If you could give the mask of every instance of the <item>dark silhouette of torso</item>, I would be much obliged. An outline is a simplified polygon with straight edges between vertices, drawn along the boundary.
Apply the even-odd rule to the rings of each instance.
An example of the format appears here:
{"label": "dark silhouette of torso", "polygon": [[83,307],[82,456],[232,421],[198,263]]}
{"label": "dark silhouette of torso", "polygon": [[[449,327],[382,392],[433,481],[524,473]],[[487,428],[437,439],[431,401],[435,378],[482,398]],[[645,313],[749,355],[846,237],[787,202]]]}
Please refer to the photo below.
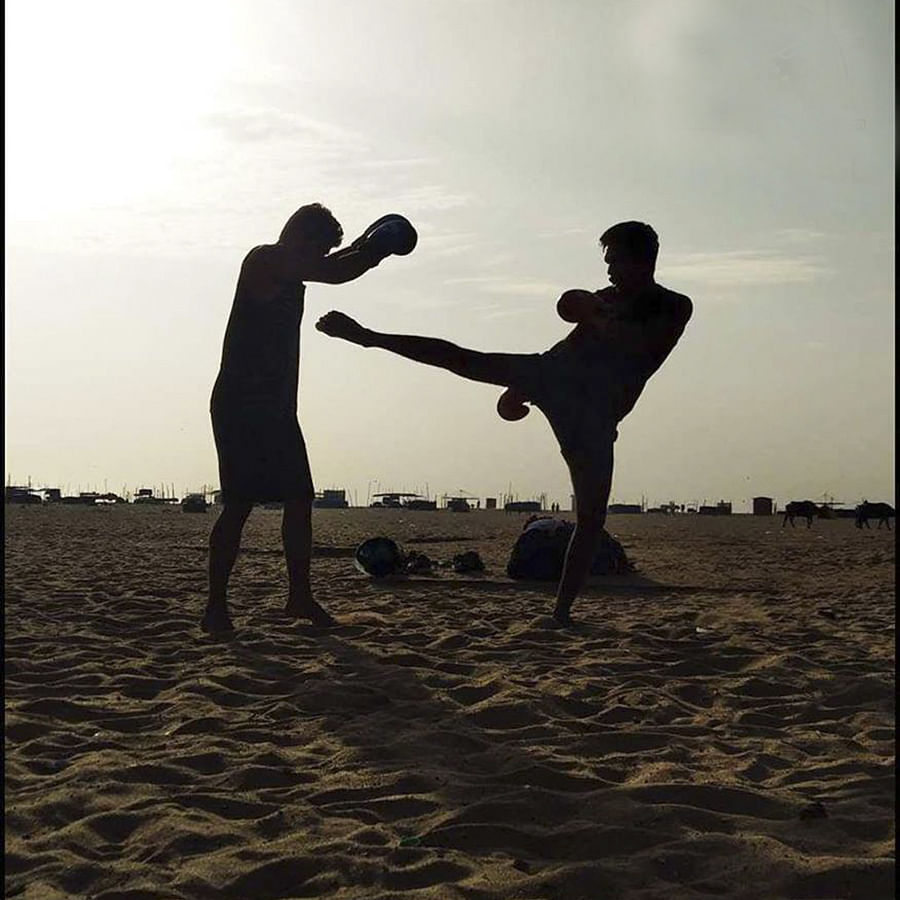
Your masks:
{"label": "dark silhouette of torso", "polygon": [[239,280],[225,334],[220,370],[213,390],[212,405],[220,409],[247,403],[266,403],[285,411],[296,412],[299,375],[300,329],[304,307],[305,285],[285,282],[273,297],[261,301],[249,295]]}

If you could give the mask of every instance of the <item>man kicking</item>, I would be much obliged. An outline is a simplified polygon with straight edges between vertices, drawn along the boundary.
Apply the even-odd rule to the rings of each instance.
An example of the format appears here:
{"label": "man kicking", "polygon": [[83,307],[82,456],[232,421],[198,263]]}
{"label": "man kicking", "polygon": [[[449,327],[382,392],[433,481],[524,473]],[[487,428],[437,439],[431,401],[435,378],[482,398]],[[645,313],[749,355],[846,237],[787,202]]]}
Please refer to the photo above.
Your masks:
{"label": "man kicking", "polygon": [[648,379],[659,368],[677,342],[693,312],[690,299],[660,286],[653,280],[659,243],[654,229],[643,223],[631,221],[613,225],[600,238],[611,286],[599,291],[570,290],[561,295],[556,309],[562,318],[576,326],[565,338],[542,354],[481,353],[442,340],[417,336],[386,334],[369,330],[342,313],[332,311],[321,318],[315,327],[327,334],[366,347],[381,348],[417,362],[442,368],[469,379],[508,387],[498,401],[498,414],[511,421],[524,417],[532,404],[542,410],[557,438],[570,473],[576,503],[576,527],[569,543],[552,615],[563,625],[573,625],[570,613],[573,602],[586,581],[605,522],[613,468],[613,444],[617,437],[617,424],[632,410]]}
{"label": "man kicking", "polygon": [[276,243],[253,248],[243,261],[225,335],[220,370],[213,389],[210,409],[219,465],[224,508],[212,530],[209,543],[209,597],[200,627],[209,632],[233,630],[226,603],[227,583],[239,550],[241,532],[255,501],[279,501],[283,503],[282,537],[289,578],[289,591],[285,613],[325,627],[336,623],[314,599],[310,588],[311,514],[314,493],[305,444],[296,416],[299,367],[299,331],[304,307],[305,281],[339,284],[354,280],[392,253],[408,254],[415,245],[415,231],[404,218],[394,215],[380,219],[347,249],[328,254],[342,242],[343,229],[328,209],[316,203],[299,208],[287,221]]}

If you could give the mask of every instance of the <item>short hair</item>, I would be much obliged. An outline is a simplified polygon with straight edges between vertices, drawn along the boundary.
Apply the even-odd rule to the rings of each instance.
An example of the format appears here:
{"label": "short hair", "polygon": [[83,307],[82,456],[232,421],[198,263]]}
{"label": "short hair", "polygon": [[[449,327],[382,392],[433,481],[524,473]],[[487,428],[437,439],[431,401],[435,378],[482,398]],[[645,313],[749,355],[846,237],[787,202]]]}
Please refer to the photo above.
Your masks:
{"label": "short hair", "polygon": [[600,236],[599,243],[605,248],[611,246],[619,247],[635,258],[654,264],[658,254],[659,242],[657,233],[650,225],[636,221],[627,221],[618,223],[610,227]]}
{"label": "short hair", "polygon": [[302,207],[292,214],[284,226],[279,237],[279,242],[303,239],[323,240],[329,243],[330,249],[339,246],[343,238],[343,229],[329,209],[316,202]]}

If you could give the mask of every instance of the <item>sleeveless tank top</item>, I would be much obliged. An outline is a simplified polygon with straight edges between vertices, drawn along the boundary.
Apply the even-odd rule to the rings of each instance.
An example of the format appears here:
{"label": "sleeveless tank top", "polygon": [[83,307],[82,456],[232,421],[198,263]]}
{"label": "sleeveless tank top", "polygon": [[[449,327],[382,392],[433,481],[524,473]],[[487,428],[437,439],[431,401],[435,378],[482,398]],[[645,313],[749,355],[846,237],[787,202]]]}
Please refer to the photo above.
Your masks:
{"label": "sleeveless tank top", "polygon": [[225,333],[220,370],[213,390],[212,407],[232,406],[249,403],[271,405],[279,410],[296,412],[299,374],[300,328],[304,306],[305,285],[292,283],[283,285],[274,297],[260,302],[248,296],[238,286]]}

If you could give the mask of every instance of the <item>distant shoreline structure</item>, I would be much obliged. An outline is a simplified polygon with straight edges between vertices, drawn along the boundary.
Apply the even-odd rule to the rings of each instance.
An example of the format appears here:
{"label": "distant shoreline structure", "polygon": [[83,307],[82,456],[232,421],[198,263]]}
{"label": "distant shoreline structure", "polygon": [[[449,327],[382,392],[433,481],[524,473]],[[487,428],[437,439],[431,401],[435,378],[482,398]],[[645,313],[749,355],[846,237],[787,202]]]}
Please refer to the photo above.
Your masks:
{"label": "distant shoreline structure", "polygon": [[[347,489],[329,488],[316,493],[313,505],[318,509],[391,509],[407,511],[449,511],[454,512],[501,511],[509,513],[573,513],[575,508],[563,509],[559,503],[549,501],[545,492],[532,499],[520,500],[510,492],[497,497],[479,497],[463,491],[432,499],[415,492],[385,491],[370,494],[370,502],[363,504],[351,502]],[[185,491],[183,497],[178,497],[172,485],[161,485],[160,489],[144,487],[118,494],[113,492],[81,491],[74,494],[64,494],[60,488],[28,485],[13,485],[8,477],[3,500],[8,505],[118,506],[161,506],[180,507],[189,511],[205,511],[222,503],[220,490],[210,485],[202,485],[200,491]],[[746,500],[748,512],[735,511],[731,500],[719,500],[713,504],[695,501],[684,503],[669,502],[651,507],[643,496],[640,503],[610,502],[607,515],[688,515],[711,516],[735,515],[774,516],[783,514],[783,505],[768,497],[756,497]],[[816,503],[824,513],[821,518],[847,518],[855,516],[858,504],[842,503],[826,496]],[[281,508],[281,503],[259,503],[268,508]]]}

